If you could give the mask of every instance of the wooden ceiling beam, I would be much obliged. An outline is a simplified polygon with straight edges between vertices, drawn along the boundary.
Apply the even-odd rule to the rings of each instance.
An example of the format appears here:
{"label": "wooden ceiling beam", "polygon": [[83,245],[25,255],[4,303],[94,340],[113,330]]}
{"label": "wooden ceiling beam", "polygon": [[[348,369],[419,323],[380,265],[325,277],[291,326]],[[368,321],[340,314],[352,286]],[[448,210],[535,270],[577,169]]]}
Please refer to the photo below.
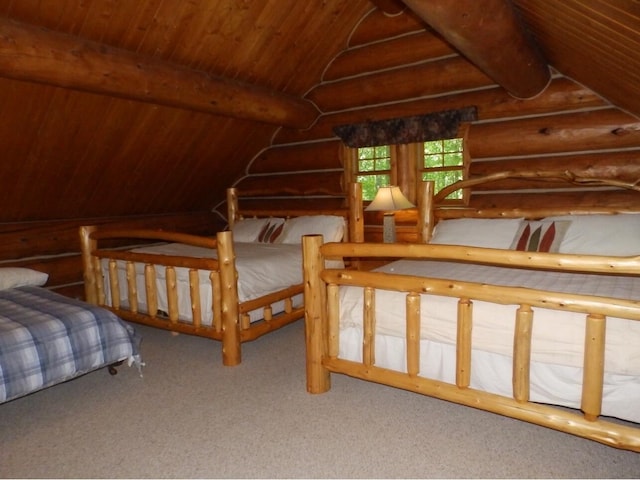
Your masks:
{"label": "wooden ceiling beam", "polygon": [[173,64],[65,34],[0,18],[0,76],[25,81],[42,83],[56,86],[180,108],[301,129],[310,127],[320,113],[311,102],[256,86],[221,77],[216,77]]}
{"label": "wooden ceiling beam", "polygon": [[551,76],[547,63],[533,41],[527,34],[509,0],[402,0],[404,4],[455,47],[464,56],[516,98],[531,98],[541,93],[550,82]]}

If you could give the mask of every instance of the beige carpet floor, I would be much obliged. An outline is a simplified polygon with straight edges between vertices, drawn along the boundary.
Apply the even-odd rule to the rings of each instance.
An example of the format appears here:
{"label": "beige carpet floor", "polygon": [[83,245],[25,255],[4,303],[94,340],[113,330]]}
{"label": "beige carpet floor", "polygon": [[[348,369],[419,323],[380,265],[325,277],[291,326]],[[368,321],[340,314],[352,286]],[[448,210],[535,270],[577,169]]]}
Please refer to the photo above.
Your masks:
{"label": "beige carpet floor", "polygon": [[220,343],[139,326],[146,365],[142,379],[133,368],[122,367],[114,378],[102,370],[0,406],[0,475],[4,478],[419,478],[636,478],[640,476],[640,454],[622,451],[573,436],[485,412],[338,375],[332,377],[333,389],[319,396],[306,393],[305,382],[303,322],[299,322],[244,346],[241,366],[222,368]]}

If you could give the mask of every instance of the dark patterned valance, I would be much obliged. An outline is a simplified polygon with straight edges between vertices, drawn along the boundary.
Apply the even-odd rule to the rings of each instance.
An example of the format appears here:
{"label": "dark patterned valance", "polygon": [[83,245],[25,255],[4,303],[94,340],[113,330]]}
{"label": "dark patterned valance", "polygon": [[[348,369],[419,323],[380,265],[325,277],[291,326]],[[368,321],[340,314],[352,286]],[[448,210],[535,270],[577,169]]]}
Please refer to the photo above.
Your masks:
{"label": "dark patterned valance", "polygon": [[353,148],[396,144],[402,144],[452,138],[456,136],[460,123],[473,121],[477,119],[477,107],[466,107],[461,109],[449,110],[423,115],[362,123],[337,126],[333,129],[334,133],[342,139],[346,145]]}

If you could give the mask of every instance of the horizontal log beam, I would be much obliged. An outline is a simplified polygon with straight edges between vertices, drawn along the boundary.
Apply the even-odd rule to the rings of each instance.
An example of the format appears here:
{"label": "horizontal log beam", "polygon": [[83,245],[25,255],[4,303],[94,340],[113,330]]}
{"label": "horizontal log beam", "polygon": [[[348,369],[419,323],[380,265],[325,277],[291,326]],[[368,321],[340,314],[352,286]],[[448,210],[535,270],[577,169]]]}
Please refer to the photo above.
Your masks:
{"label": "horizontal log beam", "polygon": [[361,76],[367,73],[401,67],[410,64],[422,62],[426,59],[436,58],[458,54],[450,44],[430,30],[424,30],[420,32],[404,35],[385,41],[378,41],[365,47],[355,48],[345,50],[333,60],[323,75],[323,80],[330,81],[353,76]]}
{"label": "horizontal log beam", "polygon": [[342,191],[342,181],[343,173],[340,171],[305,171],[297,173],[285,174],[250,176],[246,177],[239,182],[237,186],[244,196],[305,196],[322,195],[339,196]]}
{"label": "horizontal log beam", "polygon": [[6,18],[0,18],[0,76],[13,79],[40,83],[151,103],[301,129],[309,127],[320,113],[311,102],[256,86],[212,75],[102,44],[38,27],[22,24]]}
{"label": "horizontal log beam", "polygon": [[569,152],[610,149],[636,148],[640,143],[640,120],[627,113],[613,108],[586,112],[568,112],[564,114],[514,119],[508,122],[487,122],[474,124],[470,130],[466,146],[470,156],[475,160],[488,158],[533,155],[555,154]]}
{"label": "horizontal log beam", "polygon": [[[364,77],[354,77],[319,85],[307,97],[318,105],[325,114],[342,110],[367,107],[367,105],[397,102],[412,98],[445,94],[452,91],[478,89],[482,89],[493,85],[493,80],[468,60],[456,55],[452,57],[439,59],[426,63],[405,66],[401,68],[376,72]],[[422,82],[415,82],[416,78],[426,79]]]}
{"label": "horizontal log beam", "polygon": [[[461,108],[471,105],[478,105],[478,116],[484,120],[495,119],[507,119],[523,114],[523,101],[506,94],[502,87],[491,88],[419,99],[408,102],[399,102],[373,106],[369,108],[347,110],[333,114],[324,115],[314,124],[313,128],[305,131],[282,129],[276,137],[275,143],[284,144],[331,138],[336,135],[333,132],[333,126],[361,122],[363,117],[373,121],[397,117],[423,114],[427,112]],[[532,116],[569,110],[586,109],[608,105],[592,91],[565,78],[558,78],[553,80],[544,93],[535,98],[526,101],[526,112]],[[331,84],[340,89],[341,81]],[[327,99],[330,92],[326,92]]]}
{"label": "horizontal log beam", "polygon": [[547,64],[531,39],[525,32],[524,27],[518,19],[509,0],[402,0],[408,7],[461,52],[464,56],[516,98],[531,98],[542,92],[550,81],[550,72]]}
{"label": "horizontal log beam", "polygon": [[315,174],[317,170],[323,169],[342,170],[343,166],[338,154],[343,144],[339,139],[320,143],[309,143],[278,148],[271,148],[263,151],[255,158],[247,169],[248,174],[297,172],[310,171]]}

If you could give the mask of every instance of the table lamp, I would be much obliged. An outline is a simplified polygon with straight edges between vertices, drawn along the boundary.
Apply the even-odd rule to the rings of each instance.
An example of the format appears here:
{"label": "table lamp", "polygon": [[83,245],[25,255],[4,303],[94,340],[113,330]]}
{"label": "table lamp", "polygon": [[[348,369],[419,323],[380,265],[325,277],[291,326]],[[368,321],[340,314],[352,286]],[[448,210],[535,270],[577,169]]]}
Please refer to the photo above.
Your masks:
{"label": "table lamp", "polygon": [[416,207],[404,195],[398,186],[380,186],[373,200],[365,209],[367,211],[383,211],[383,239],[384,243],[394,243],[396,240],[396,233],[394,211]]}

